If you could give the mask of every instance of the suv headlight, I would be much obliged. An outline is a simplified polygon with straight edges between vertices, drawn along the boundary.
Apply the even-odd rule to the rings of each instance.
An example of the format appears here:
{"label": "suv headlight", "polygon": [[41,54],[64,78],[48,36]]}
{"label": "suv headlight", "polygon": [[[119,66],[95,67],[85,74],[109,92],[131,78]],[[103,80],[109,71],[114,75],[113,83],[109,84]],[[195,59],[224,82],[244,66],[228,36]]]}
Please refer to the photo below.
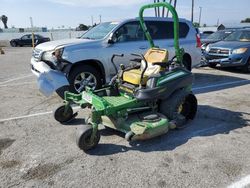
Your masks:
{"label": "suv headlight", "polygon": [[234,49],[232,52],[232,54],[241,54],[246,52],[248,48],[237,48],[239,49]]}
{"label": "suv headlight", "polygon": [[54,64],[55,66],[61,61],[64,48],[63,50],[63,48],[59,48],[53,51],[47,51],[43,53],[42,60],[48,61]]}
{"label": "suv headlight", "polygon": [[207,45],[205,49],[206,52],[209,52],[210,48],[210,45]]}
{"label": "suv headlight", "polygon": [[60,48],[56,49],[52,54],[59,62],[62,58],[62,54],[63,55],[64,48]]}
{"label": "suv headlight", "polygon": [[42,56],[42,60],[48,61],[52,62],[53,60],[53,54],[52,56],[53,51],[48,51],[44,52]]}

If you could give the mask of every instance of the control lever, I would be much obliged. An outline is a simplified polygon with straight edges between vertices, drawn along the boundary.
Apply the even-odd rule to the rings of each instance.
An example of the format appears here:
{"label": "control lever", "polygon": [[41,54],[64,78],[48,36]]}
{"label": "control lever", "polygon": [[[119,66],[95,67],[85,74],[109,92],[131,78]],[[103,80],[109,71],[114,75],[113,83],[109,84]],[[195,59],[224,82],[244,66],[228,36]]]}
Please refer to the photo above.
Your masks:
{"label": "control lever", "polygon": [[113,65],[115,69],[117,75],[118,71],[118,70],[114,62],[114,58],[117,57],[122,57],[125,55],[123,54],[113,54],[112,59],[111,57],[111,62]]}
{"label": "control lever", "polygon": [[132,53],[131,55],[139,57],[143,60],[144,60],[145,64],[145,66],[141,74],[141,80],[140,78],[141,82],[140,84],[142,85],[144,74],[146,70],[148,67],[148,63],[143,54],[138,54]]}

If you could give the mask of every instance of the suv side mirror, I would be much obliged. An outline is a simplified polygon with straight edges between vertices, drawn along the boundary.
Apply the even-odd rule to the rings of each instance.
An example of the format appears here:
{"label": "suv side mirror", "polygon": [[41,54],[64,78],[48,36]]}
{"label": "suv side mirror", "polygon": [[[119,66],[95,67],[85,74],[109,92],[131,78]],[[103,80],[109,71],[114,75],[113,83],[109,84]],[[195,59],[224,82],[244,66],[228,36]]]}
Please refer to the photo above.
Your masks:
{"label": "suv side mirror", "polygon": [[111,33],[109,37],[108,42],[110,44],[115,44],[113,43],[117,42],[117,40],[114,34],[115,33]]}

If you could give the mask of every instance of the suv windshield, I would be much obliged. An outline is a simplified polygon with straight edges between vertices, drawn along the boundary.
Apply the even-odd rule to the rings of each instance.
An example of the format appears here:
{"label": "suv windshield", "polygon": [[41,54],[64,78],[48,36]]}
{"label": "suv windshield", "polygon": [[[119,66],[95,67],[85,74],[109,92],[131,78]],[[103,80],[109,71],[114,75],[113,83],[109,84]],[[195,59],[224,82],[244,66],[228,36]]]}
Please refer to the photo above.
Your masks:
{"label": "suv windshield", "polygon": [[218,31],[208,36],[207,39],[218,40],[222,40],[223,39],[232,33],[232,31]]}
{"label": "suv windshield", "polygon": [[250,30],[245,30],[247,31],[236,31],[224,39],[226,41],[239,41],[246,42],[250,42]]}
{"label": "suv windshield", "polygon": [[100,39],[104,38],[114,27],[118,25],[118,23],[116,22],[104,22],[106,23],[102,23],[92,28],[80,37],[83,39],[94,39],[92,40]]}

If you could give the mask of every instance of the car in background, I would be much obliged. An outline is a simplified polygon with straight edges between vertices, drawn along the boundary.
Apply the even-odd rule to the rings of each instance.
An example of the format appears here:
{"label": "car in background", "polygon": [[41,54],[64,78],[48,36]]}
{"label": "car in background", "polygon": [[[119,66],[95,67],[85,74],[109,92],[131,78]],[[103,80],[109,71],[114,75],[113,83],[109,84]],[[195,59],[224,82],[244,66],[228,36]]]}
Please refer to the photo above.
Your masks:
{"label": "car in background", "polygon": [[[27,34],[21,37],[22,38],[13,39],[10,41],[10,45],[13,47],[22,46],[32,46],[32,34]],[[41,36],[42,35],[34,34],[34,42],[35,46],[42,43],[50,41],[50,38]]]}
{"label": "car in background", "polygon": [[222,40],[232,33],[235,30],[221,30],[217,31],[213,33],[205,38],[201,38],[201,42],[202,44],[201,48],[202,52],[205,51],[206,48],[208,44],[214,43]]}
{"label": "car in background", "polygon": [[[81,38],[53,41],[38,45],[34,50],[31,60],[31,70],[38,78],[39,89],[44,95],[49,96],[55,91],[62,97],[66,90],[76,93],[82,92],[86,86],[96,89],[109,82],[115,74],[120,64],[129,65],[130,60],[135,58],[130,53],[135,53],[144,54],[150,47],[150,46],[139,23],[139,18],[110,22],[104,22],[94,27],[85,33]],[[183,57],[183,62],[188,70],[199,64],[201,59],[200,40],[199,36],[191,22],[185,19],[179,19],[179,28],[180,47],[184,49],[185,53]],[[145,21],[148,30],[153,38],[155,45],[168,50],[170,59],[175,56],[174,43],[173,18],[147,17]],[[111,61],[113,54],[124,54],[123,58],[115,58],[115,68]]]}
{"label": "car in background", "polygon": [[200,32],[200,34],[201,40],[205,39],[209,36],[215,32],[213,31],[202,31],[204,32]]}
{"label": "car in background", "polygon": [[210,67],[214,67],[218,65],[222,67],[237,67],[241,68],[246,72],[250,72],[250,29],[240,29],[235,31],[228,36],[222,41],[211,44],[209,44],[206,48],[204,55],[207,62]]}

